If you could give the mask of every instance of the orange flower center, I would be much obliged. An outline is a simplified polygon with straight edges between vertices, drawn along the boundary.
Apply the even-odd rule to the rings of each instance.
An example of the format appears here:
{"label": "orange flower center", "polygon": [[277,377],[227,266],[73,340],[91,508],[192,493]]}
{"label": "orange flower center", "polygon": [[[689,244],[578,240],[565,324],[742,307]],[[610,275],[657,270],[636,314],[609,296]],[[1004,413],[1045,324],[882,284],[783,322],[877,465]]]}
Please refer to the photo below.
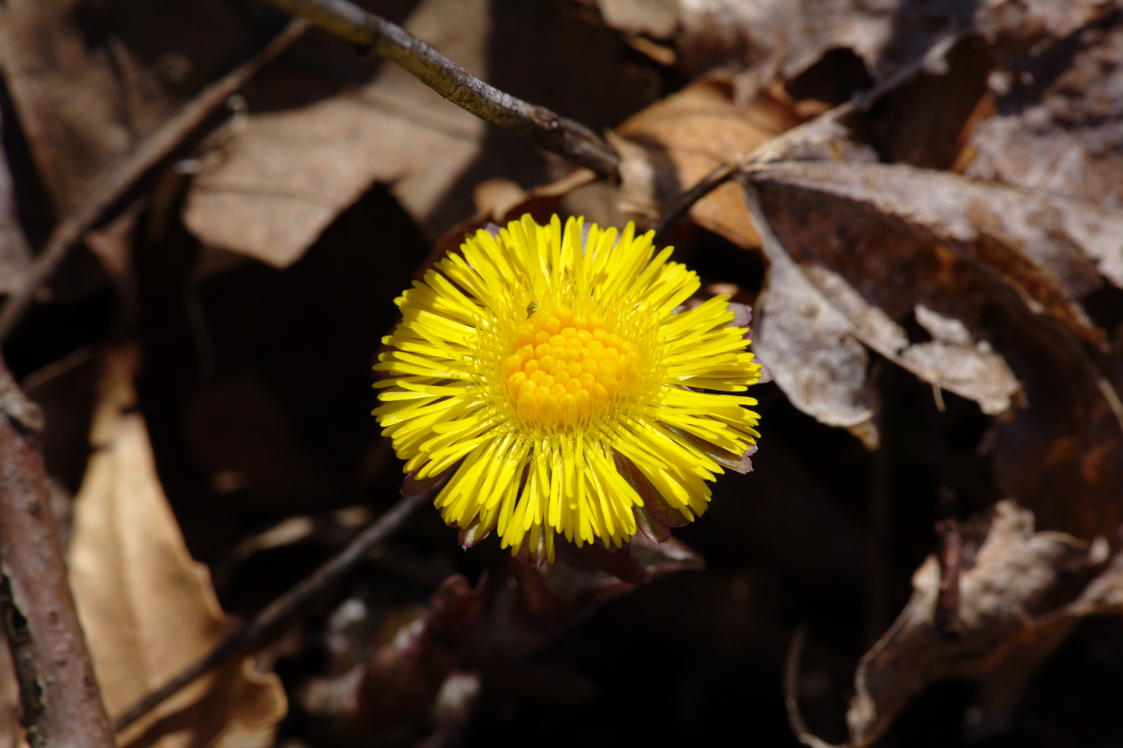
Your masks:
{"label": "orange flower center", "polygon": [[639,362],[635,347],[628,341],[610,331],[599,317],[577,315],[564,305],[547,310],[539,310],[517,328],[509,355],[503,360],[502,369],[514,410],[523,422],[548,428],[567,427],[599,417],[633,392],[638,378]]}

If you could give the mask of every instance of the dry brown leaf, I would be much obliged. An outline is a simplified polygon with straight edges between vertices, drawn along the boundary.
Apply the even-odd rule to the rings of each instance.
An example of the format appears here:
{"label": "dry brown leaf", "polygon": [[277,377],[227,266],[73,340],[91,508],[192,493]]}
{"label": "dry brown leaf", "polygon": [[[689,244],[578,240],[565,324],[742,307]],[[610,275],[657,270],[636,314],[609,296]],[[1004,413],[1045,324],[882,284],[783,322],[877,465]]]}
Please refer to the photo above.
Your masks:
{"label": "dry brown leaf", "polygon": [[758,303],[754,350],[791,403],[824,424],[850,429],[870,450],[877,447],[879,439],[875,416],[876,395],[867,381],[868,355],[866,349],[852,333],[848,321],[803,275],[796,264],[772,240],[766,239],[764,249],[770,263],[764,291]]}
{"label": "dry brown leaf", "polygon": [[[206,568],[191,559],[157,477],[144,419],[131,409],[136,404],[128,365],[119,353],[107,358],[100,402],[91,428],[91,441],[95,449],[81,490],[76,498],[70,557],[71,581],[106,706],[111,714],[119,714],[141,697],[209,652],[228,633],[232,621],[220,611]],[[240,746],[271,746],[276,723],[286,714],[286,698],[277,675],[256,673],[251,657],[240,657],[198,680],[126,730],[120,737],[122,745],[174,747],[199,745]]]}
{"label": "dry brown leaf", "polygon": [[[394,195],[423,231],[433,239],[470,212],[471,185],[496,174],[523,183],[536,183],[548,176],[548,162],[529,140],[500,131],[445,100],[393,63],[361,59],[338,40],[308,39],[301,60],[291,55],[261,75],[248,101],[248,112],[210,140],[200,161],[201,171],[190,192],[184,217],[190,229],[207,244],[246,254],[281,268],[294,261],[336,215],[376,182],[391,182]],[[398,2],[389,5],[408,16],[401,25],[476,75],[502,89],[534,100],[594,127],[622,117],[650,99],[633,66],[619,65],[619,46],[606,30],[599,37],[550,4],[523,3],[494,14],[486,0],[425,0],[419,3]],[[581,57],[566,54],[574,45],[580,31]]]}
{"label": "dry brown leaf", "polygon": [[[20,287],[23,274],[30,263],[30,252],[16,213],[14,187],[6,159],[0,154],[0,295],[11,293]],[[0,133],[4,123],[0,120]]]}
{"label": "dry brown leaf", "polygon": [[14,674],[13,665],[8,642],[5,637],[0,637],[0,748],[16,748],[23,744],[23,729],[20,723],[20,701],[19,686]]}
{"label": "dry brown leaf", "polygon": [[[768,308],[770,294],[787,294],[789,289],[773,287],[777,279],[769,278],[759,322],[763,340],[762,358],[783,390],[797,405],[805,400],[798,388],[806,360],[837,357],[849,374],[838,380],[809,413],[818,418],[868,402],[859,372],[864,365],[853,343],[858,340],[926,381],[976,401],[985,412],[996,413],[1007,409],[1020,386],[1006,362],[980,334],[980,306],[989,300],[994,280],[937,243],[925,230],[910,228],[904,208],[901,216],[881,211],[875,196],[883,183],[868,178],[871,199],[866,202],[862,177],[872,165],[798,164],[764,165],[753,171],[751,193],[761,196],[751,212],[765,240],[765,253],[780,270],[779,282],[793,285],[791,263],[807,286],[814,288],[815,312],[795,304]],[[808,317],[835,321],[825,326],[831,333],[809,340],[805,325]],[[824,174],[821,186],[813,178],[794,189],[781,175],[806,173]],[[911,340],[905,325],[912,318],[929,331],[930,340]],[[832,177],[853,187],[850,191],[829,189]],[[776,314],[799,316],[793,321],[769,319]],[[763,355],[765,350],[783,353],[775,362]]]}
{"label": "dry brown leaf", "polygon": [[[930,236],[929,241],[963,247],[977,263],[1018,291],[1033,310],[1050,314],[1088,342],[1101,342],[1103,333],[1094,327],[1074,299],[1081,299],[1102,285],[1101,276],[1116,285],[1123,285],[1123,213],[1062,196],[991,184],[949,174],[897,165],[804,163],[764,166],[752,176],[784,192],[817,195],[841,209],[854,202]],[[830,252],[825,246],[818,253]]]}
{"label": "dry brown leaf", "polygon": [[792,78],[821,59],[828,50],[848,49],[861,59],[876,79],[921,56],[938,38],[949,33],[974,30],[1009,47],[1025,48],[1044,36],[1062,37],[1103,12],[1108,4],[1098,0],[1075,0],[1071,2],[994,0],[934,3],[923,0],[903,0],[899,2],[871,2],[867,0],[762,0],[756,3],[739,0],[679,0],[677,44],[682,65],[689,74],[717,69],[745,70],[758,85]]}
{"label": "dry brown leaf", "polygon": [[[847,715],[851,746],[865,746],[875,742],[912,696],[934,681],[952,678],[973,678],[989,681],[989,687],[1019,693],[1027,677],[1063,640],[1079,616],[1118,610],[1118,560],[1095,580],[1092,573],[1108,559],[1106,542],[1087,543],[1062,533],[1034,531],[1034,515],[1011,501],[999,502],[989,520],[963,528],[965,546],[956,634],[948,634],[935,622],[941,578],[939,561],[931,555],[914,574],[912,598],[887,633],[862,657],[855,674],[855,691]],[[813,736],[803,735],[806,744],[816,744]]]}
{"label": "dry brown leaf", "polygon": [[[258,82],[258,99],[264,99],[260,113],[254,110],[257,99],[249,99],[251,109],[209,140],[200,159],[201,169],[190,190],[183,218],[192,232],[209,245],[245,254],[280,268],[295,262],[333,219],[376,182],[393,182],[396,196],[413,216],[424,217],[437,197],[452,187],[458,176],[476,156],[488,125],[443,99],[396,65],[384,62],[363,85],[342,85],[281,65]],[[426,0],[410,17],[404,27],[474,72],[483,72],[488,30],[486,4],[480,0],[459,4],[456,25],[449,24],[446,0]],[[307,89],[298,105],[281,108],[270,104],[269,97],[287,94],[294,87]],[[371,66],[355,62],[355,76]]]}
{"label": "dry brown leaf", "polygon": [[[743,158],[774,137],[798,124],[799,120],[790,102],[779,94],[763,93],[743,108],[735,104],[732,86],[715,80],[702,80],[642,111],[622,124],[611,141],[622,157],[620,203],[625,212],[636,214],[646,223],[654,221],[672,200],[691,187],[714,168]],[[690,216],[700,225],[743,247],[758,246],[759,240],[745,213],[744,196],[735,184],[721,186],[691,207]]]}
{"label": "dry brown leaf", "polygon": [[236,4],[215,0],[176,0],[157,4],[103,3],[81,0],[44,3],[33,0],[14,0],[4,5],[0,50],[5,80],[45,187],[60,213],[73,208],[98,188],[98,179],[133,150],[211,80],[232,64],[250,42],[250,28]]}
{"label": "dry brown leaf", "polygon": [[1047,329],[1027,329],[1021,342],[1024,351],[1010,350],[1022,360],[1017,367],[1032,407],[1017,411],[1014,418],[997,424],[988,442],[993,455],[994,475],[999,492],[1017,496],[1022,504],[1032,509],[1040,526],[1059,530],[1087,539],[1107,532],[1123,523],[1123,509],[1119,488],[1123,483],[1123,417],[1119,405],[1120,381],[1112,382],[1078,350]]}
{"label": "dry brown leaf", "polygon": [[[988,414],[1004,410],[1021,384],[1030,407],[998,425],[991,441],[999,490],[1018,497],[1034,511],[1043,526],[1089,538],[1120,521],[1118,486],[1123,476],[1122,414],[1117,392],[1081,342],[1103,345],[1103,336],[1076,302],[1105,281],[1119,285],[1123,250],[1123,214],[1081,201],[897,165],[770,164],[753,171],[768,223],[779,238],[776,244],[799,265],[801,273],[849,321],[851,333],[864,343],[934,385],[975,400]],[[788,355],[768,364],[781,387],[798,403],[786,366],[798,366],[798,356]],[[766,346],[777,347],[767,336],[770,323],[766,307],[759,318]],[[925,331],[923,339],[908,333],[910,321]],[[1061,499],[1075,490],[1084,498],[1079,503]],[[846,351],[845,337],[832,345]],[[823,355],[816,347],[805,354]]]}
{"label": "dry brown leaf", "polygon": [[[1123,13],[1115,3],[1115,11],[1026,56],[1019,56],[990,75],[989,81],[995,114],[974,127],[963,160],[967,173],[1045,191],[1069,195],[1108,206],[1123,206],[1123,122]],[[1060,13],[1063,4],[1057,3],[1055,10]]]}

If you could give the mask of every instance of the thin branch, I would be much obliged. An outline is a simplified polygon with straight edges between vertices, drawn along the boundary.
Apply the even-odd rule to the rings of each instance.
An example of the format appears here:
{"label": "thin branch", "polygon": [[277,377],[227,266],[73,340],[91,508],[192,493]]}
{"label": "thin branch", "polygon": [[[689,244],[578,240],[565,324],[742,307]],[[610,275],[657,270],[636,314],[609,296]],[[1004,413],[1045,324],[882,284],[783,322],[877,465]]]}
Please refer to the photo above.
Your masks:
{"label": "thin branch", "polygon": [[490,123],[532,138],[544,149],[558,154],[575,163],[586,167],[603,177],[615,180],[618,175],[619,157],[606,141],[590,129],[544,107],[525,102],[482,81],[423,41],[413,36],[400,27],[346,0],[272,0],[275,5],[355,44],[370,48],[377,54],[395,62],[442,96],[463,109]]}
{"label": "thin branch", "polygon": [[684,192],[680,193],[668,207],[653,228],[655,232],[655,241],[657,245],[662,244],[663,234],[675,223],[696,203],[711,192],[727,182],[737,174],[741,168],[740,162],[734,161],[721,164],[713,169],[705,175],[693,186]]}
{"label": "thin branch", "polygon": [[95,186],[73,213],[59,223],[27,272],[21,290],[10,297],[0,311],[0,342],[8,338],[26,311],[40,287],[47,282],[72,247],[143,179],[159,167],[227,101],[266,65],[299,38],[308,27],[307,22],[298,20],[291,23],[257,55],[205,89],[188,105],[143,142],[110,173]]}
{"label": "thin branch", "polygon": [[207,655],[143,698],[116,719],[116,730],[122,730],[199,677],[231,657],[252,649],[280,623],[288,619],[324,589],[345,575],[372,550],[394,534],[417,509],[429,503],[432,497],[432,490],[421,494],[404,497],[380,518],[354,538],[345,548],[294,587],[276,599],[228,637]]}
{"label": "thin branch", "polygon": [[66,566],[50,506],[50,489],[36,437],[42,422],[38,408],[24,397],[0,360],[0,564],[0,610],[20,689],[21,717],[31,746],[115,746],[109,719],[104,707],[69,584]]}

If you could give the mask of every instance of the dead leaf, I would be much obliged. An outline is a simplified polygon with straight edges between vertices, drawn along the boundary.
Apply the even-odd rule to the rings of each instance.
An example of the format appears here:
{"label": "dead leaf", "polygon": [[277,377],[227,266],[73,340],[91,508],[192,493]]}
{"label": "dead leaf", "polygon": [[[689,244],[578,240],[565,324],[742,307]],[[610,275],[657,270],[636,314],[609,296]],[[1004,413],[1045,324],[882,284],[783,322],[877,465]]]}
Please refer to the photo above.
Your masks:
{"label": "dead leaf", "polygon": [[[765,252],[774,267],[766,285],[759,323],[762,359],[793,403],[825,422],[837,425],[863,423],[866,445],[876,444],[870,397],[864,381],[865,358],[855,341],[859,341],[925,380],[978,402],[983,411],[994,414],[1008,408],[1019,385],[1006,362],[982,339],[946,319],[952,316],[971,321],[970,328],[978,330],[978,303],[991,298],[985,289],[994,282],[969,267],[952,272],[957,259],[922,233],[903,229],[901,219],[882,215],[875,206],[864,203],[857,187],[852,194],[826,199],[808,183],[808,193],[780,188],[769,196],[767,186],[751,212],[765,242]],[[866,165],[808,164],[760,166],[761,172],[798,173],[805,167],[824,176],[825,185],[832,174],[865,173]],[[911,340],[902,322],[921,317],[935,330],[935,341]],[[827,363],[836,368],[808,372],[805,362]],[[805,388],[809,376],[819,380],[819,387]],[[794,294],[790,302],[784,302],[785,294]]]}
{"label": "dead leaf", "polygon": [[[782,251],[796,262],[804,278],[848,320],[851,333],[869,347],[934,385],[975,400],[987,414],[1007,409],[1020,388],[1031,406],[999,425],[991,441],[999,487],[1032,509],[1042,525],[1088,538],[1120,521],[1116,486],[1122,471],[1119,396],[1081,341],[1104,348],[1104,336],[1077,303],[1105,281],[1118,285],[1123,246],[1123,214],[1082,201],[897,165],[800,163],[753,166],[751,179],[761,190],[763,214],[778,240],[769,255]],[[766,362],[787,393],[796,374],[781,370],[785,363],[798,366],[798,356]],[[767,348],[770,321],[766,301],[759,320]],[[1085,498],[1080,502],[1057,500],[1075,490]],[[815,347],[805,355],[824,355]]]}
{"label": "dead leaf", "polygon": [[[115,715],[210,651],[230,630],[231,622],[218,605],[206,569],[191,559],[161,488],[142,416],[132,411],[135,401],[127,362],[117,352],[107,358],[100,402],[91,428],[91,441],[96,449],[75,504],[73,535],[69,558],[72,585],[107,709]],[[271,746],[276,725],[286,712],[286,700],[278,677],[256,672],[252,657],[241,657],[198,680],[126,730],[120,737],[123,745],[189,746],[203,744],[226,746]]]}
{"label": "dead leaf", "polygon": [[[850,730],[849,746],[868,746],[878,739],[912,696],[934,681],[953,678],[991,679],[991,686],[1019,690],[1033,670],[1063,640],[1078,616],[1110,611],[1109,596],[1099,595],[1104,583],[1094,582],[1084,587],[1107,558],[1107,545],[1102,541],[1090,544],[1061,533],[1035,531],[1033,514],[1009,500],[997,504],[992,516],[965,529],[964,568],[960,577],[957,635],[945,634],[934,620],[941,575],[937,558],[931,555],[914,575],[911,600],[886,634],[862,657],[855,674],[855,692],[846,715]],[[817,744],[813,736],[801,736],[808,745]],[[993,678],[1007,676],[1001,684]],[[1091,599],[1105,601],[1099,604],[1087,602]],[[1083,586],[1089,595],[1079,593]]]}
{"label": "dead leaf", "polygon": [[232,64],[251,41],[250,28],[236,5],[218,0],[187,2],[180,0],[152,5],[101,3],[85,0],[42,3],[31,0],[15,0],[4,7],[0,50],[5,80],[41,177],[60,215],[67,213],[96,191],[100,180],[199,91]]}
{"label": "dead leaf", "polygon": [[658,39],[668,38],[674,31],[678,22],[677,0],[596,0],[606,26],[631,34],[646,34]]}
{"label": "dead leaf", "polygon": [[828,50],[841,47],[852,50],[873,72],[882,73],[885,69],[918,57],[937,36],[952,25],[967,27],[966,3],[959,3],[937,9],[930,8],[925,24],[920,24],[918,3],[864,3],[857,0],[768,0],[756,3],[746,3],[735,0],[704,0],[700,2],[680,1],[680,22],[679,53],[685,70],[694,73],[717,69],[750,70],[758,85],[792,78],[815,62]]}
{"label": "dead leaf", "polygon": [[[1123,206],[1123,186],[1118,177],[1123,169],[1123,10],[1113,3],[1103,3],[1105,9],[1115,6],[1115,10],[1089,23],[1073,27],[1069,24],[1051,32],[1053,43],[1035,48],[1032,54],[1014,58],[988,77],[995,114],[974,127],[962,159],[967,173],[1056,194],[1063,194],[1111,207]],[[1064,4],[1056,4],[1054,14],[1065,15]]]}
{"label": "dead leaf", "polygon": [[880,438],[876,424],[876,395],[866,378],[869,361],[866,349],[852,333],[847,319],[805,278],[791,258],[773,242],[770,231],[765,235],[764,250],[770,262],[765,291],[759,300],[757,329],[753,347],[760,360],[766,364],[776,383],[795,407],[827,425],[850,429],[870,449],[876,448]]}
{"label": "dead leaf", "polygon": [[[620,125],[611,141],[621,156],[620,204],[626,212],[639,216],[643,223],[653,223],[672,201],[716,167],[745,157],[769,140],[800,123],[791,103],[780,93],[763,93],[743,108],[735,103],[733,90],[728,84],[713,80],[702,80],[644,110]],[[743,193],[733,184],[725,184],[692,206],[689,214],[700,225],[742,247],[758,246],[759,240],[745,213]]]}
{"label": "dead leaf", "polygon": [[[23,275],[30,264],[30,251],[16,212],[15,194],[14,187],[6,159],[0,155],[0,295],[9,294],[21,287]],[[0,120],[0,133],[2,133],[4,123]]]}
{"label": "dead leaf", "polygon": [[[248,112],[210,140],[200,159],[201,171],[189,192],[184,221],[205,243],[251,256],[280,268],[294,262],[336,215],[376,182],[393,183],[393,194],[431,239],[470,213],[470,185],[495,175],[524,183],[540,182],[548,173],[546,160],[529,142],[499,131],[439,96],[394,63],[359,60],[349,48],[335,40],[307,40],[304,56],[319,61],[314,67],[291,55],[261,76],[248,102]],[[536,100],[545,105],[585,102],[587,125],[619,111],[628,113],[647,98],[627,68],[615,63],[616,49],[585,33],[580,64],[598,72],[582,78],[569,54],[552,61],[541,49],[546,28],[550,42],[561,44],[572,21],[545,5],[527,4],[515,12],[494,15],[485,0],[427,0],[416,4],[398,3],[398,10],[410,12],[403,26],[474,74],[516,94],[542,79],[575,82],[551,92],[562,101]],[[592,94],[600,87],[615,93],[608,106]],[[494,45],[502,45],[501,64],[493,60]],[[566,116],[581,116],[569,106],[557,106]]]}
{"label": "dead leaf", "polygon": [[17,748],[23,744],[23,729],[20,722],[20,701],[19,686],[14,674],[13,665],[8,642],[6,637],[0,637],[0,747],[5,748]]}
{"label": "dead leaf", "polygon": [[1103,338],[1075,301],[1086,296],[1102,284],[1101,275],[1116,285],[1123,285],[1123,212],[1101,208],[1085,201],[967,179],[956,175],[895,165],[863,164],[805,164],[765,166],[760,178],[780,189],[822,194],[846,201],[859,201],[880,214],[905,223],[931,236],[931,240],[965,248],[972,259],[1013,287],[1035,311],[1047,313],[1066,324],[1075,334],[1093,343]]}
{"label": "dead leaf", "polygon": [[[785,251],[795,258],[803,273],[850,322],[854,333],[866,344],[935,385],[978,401],[987,413],[1003,411],[1019,385],[986,338],[976,340],[981,300],[994,297],[985,287],[996,278],[1013,288],[1030,312],[1049,315],[1088,342],[1100,343],[1104,337],[1076,302],[1101,284],[1101,275],[1118,284],[1123,255],[1123,215],[1084,202],[981,183],[948,174],[887,165],[799,163],[753,167],[751,180],[761,192],[763,212]],[[928,329],[935,342],[911,341],[899,322],[911,316]],[[762,312],[762,329],[768,331],[767,311]],[[774,372],[783,387],[785,372]]]}
{"label": "dead leaf", "polygon": [[1018,497],[1020,502],[1034,511],[1038,525],[1088,539],[1107,533],[1123,522],[1123,507],[1119,500],[1119,486],[1123,484],[1123,417],[1119,405],[1119,381],[1110,381],[1096,363],[1047,329],[1026,330],[1022,338],[1023,351],[1011,351],[1021,359],[1018,366],[1031,408],[1017,411],[1013,419],[997,423],[987,442],[993,457],[994,474],[998,490]]}
{"label": "dead leaf", "polygon": [[766,0],[748,3],[737,0],[679,0],[679,27],[676,39],[682,68],[690,75],[720,69],[746,72],[756,85],[766,85],[775,80],[790,80],[835,48],[853,51],[877,80],[922,55],[937,39],[953,32],[975,31],[1010,48],[1024,49],[1046,37],[1062,37],[1105,11],[1105,4],[1096,0],[1076,0],[1069,3],[960,0],[956,2],[934,4],[923,0],[904,0],[900,2],[871,2],[867,0]]}

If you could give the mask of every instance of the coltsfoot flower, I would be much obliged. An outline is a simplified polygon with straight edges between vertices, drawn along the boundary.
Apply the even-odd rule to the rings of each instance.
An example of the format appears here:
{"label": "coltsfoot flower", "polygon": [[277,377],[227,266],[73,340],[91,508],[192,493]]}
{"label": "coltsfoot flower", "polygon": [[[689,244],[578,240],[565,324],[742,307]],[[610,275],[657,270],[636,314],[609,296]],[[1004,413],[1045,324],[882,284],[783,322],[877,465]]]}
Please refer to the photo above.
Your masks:
{"label": "coltsfoot flower", "polygon": [[440,261],[396,300],[404,318],[384,343],[389,346],[374,368],[387,376],[376,383],[382,403],[374,413],[408,471],[420,480],[453,471],[435,501],[447,523],[459,527],[468,544],[497,529],[503,548],[552,561],[556,534],[579,546],[597,542],[619,548],[637,532],[637,519],[647,527],[684,524],[704,512],[710,497],[709,481],[754,448],[758,433],[754,398],[740,394],[759,379],[760,368],[747,348],[747,328],[734,326],[728,297],[717,296],[688,308],[683,306],[701,286],[697,275],[652,245],[652,231],[637,237],[631,223],[620,233],[570,218],[563,227],[556,216],[544,227],[526,215],[494,234],[481,230]]}

